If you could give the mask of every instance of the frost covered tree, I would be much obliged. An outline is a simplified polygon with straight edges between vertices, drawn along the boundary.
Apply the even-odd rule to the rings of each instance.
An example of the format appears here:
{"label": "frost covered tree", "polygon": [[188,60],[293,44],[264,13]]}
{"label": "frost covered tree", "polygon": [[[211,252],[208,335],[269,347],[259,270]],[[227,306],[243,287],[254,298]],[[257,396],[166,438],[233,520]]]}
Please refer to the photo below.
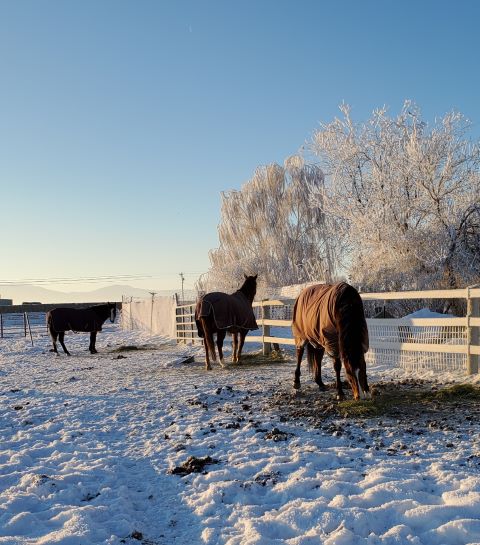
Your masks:
{"label": "frost covered tree", "polygon": [[335,258],[327,232],[328,228],[322,207],[311,207],[311,192],[323,188],[324,177],[320,168],[305,164],[298,155],[286,160],[283,167],[277,164],[259,167],[249,181],[238,191],[222,192],[221,219],[218,229],[220,247],[210,252],[211,269],[200,279],[198,286],[200,290],[220,289],[228,291],[239,285],[244,274],[259,274],[259,286],[273,287],[329,278],[335,274]]}
{"label": "frost covered tree", "polygon": [[364,289],[457,288],[480,280],[480,146],[466,139],[470,124],[461,114],[453,112],[436,121],[431,128],[422,120],[419,108],[407,101],[397,117],[390,117],[385,108],[376,110],[365,124],[353,124],[348,105],[341,106],[342,117],[321,126],[312,139],[311,147],[326,175],[325,185],[314,188],[316,204],[325,214],[332,215],[343,228],[349,253],[349,278]]}

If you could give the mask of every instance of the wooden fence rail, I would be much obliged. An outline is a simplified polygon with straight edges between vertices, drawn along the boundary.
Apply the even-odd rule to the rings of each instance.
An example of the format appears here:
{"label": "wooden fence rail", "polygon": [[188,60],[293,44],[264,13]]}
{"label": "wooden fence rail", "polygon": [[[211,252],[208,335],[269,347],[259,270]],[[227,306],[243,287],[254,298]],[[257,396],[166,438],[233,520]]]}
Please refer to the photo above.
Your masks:
{"label": "wooden fence rail", "polygon": [[[360,294],[364,301],[375,301],[418,299],[465,299],[467,303],[467,313],[466,317],[450,318],[406,318],[396,319],[384,318],[367,319],[370,339],[370,349],[366,360],[386,358],[412,368],[420,366],[427,369],[429,365],[447,370],[462,369],[469,374],[478,373],[480,356],[480,288],[475,286],[463,289],[416,291]],[[262,344],[264,353],[268,354],[274,345],[294,345],[294,340],[291,335],[291,312],[294,301],[293,299],[255,301],[253,305],[257,318],[257,322],[261,330],[261,335],[247,335],[245,342]],[[195,303],[176,307],[176,336],[179,343],[198,343],[203,341],[197,335],[194,317]],[[287,333],[278,335],[273,333],[271,328]],[[275,320],[274,315],[283,316]]]}

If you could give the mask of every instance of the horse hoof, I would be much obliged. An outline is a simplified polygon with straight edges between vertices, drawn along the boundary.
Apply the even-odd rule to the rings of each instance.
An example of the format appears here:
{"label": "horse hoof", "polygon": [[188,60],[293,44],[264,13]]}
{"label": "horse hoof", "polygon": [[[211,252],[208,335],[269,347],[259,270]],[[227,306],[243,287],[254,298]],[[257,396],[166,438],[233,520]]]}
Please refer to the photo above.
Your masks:
{"label": "horse hoof", "polygon": [[319,384],[318,384],[320,392],[321,391],[326,391],[327,389],[326,385],[323,383]]}
{"label": "horse hoof", "polygon": [[293,387],[294,389],[299,390],[301,387],[300,383],[298,382],[294,382]]}

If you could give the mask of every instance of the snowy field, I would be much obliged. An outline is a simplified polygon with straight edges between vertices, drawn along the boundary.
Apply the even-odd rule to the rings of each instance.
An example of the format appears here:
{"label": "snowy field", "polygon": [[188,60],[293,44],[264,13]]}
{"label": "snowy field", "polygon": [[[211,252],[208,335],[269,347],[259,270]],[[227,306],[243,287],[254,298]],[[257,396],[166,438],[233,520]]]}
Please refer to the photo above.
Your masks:
{"label": "snowy field", "polygon": [[[316,393],[306,370],[302,376],[304,391],[297,399],[291,393],[294,362],[231,366],[206,373],[199,348],[178,347],[162,339],[145,337],[110,326],[97,336],[98,355],[87,354],[88,335],[66,335],[66,342],[72,357],[50,355],[48,337],[37,338],[33,348],[28,339],[3,339],[0,344],[0,544],[146,544],[305,545],[310,544],[343,545],[377,544],[456,545],[480,543],[480,422],[460,406],[437,422],[417,413],[412,419],[346,418],[327,416],[323,419],[293,418],[277,399],[301,408],[314,395],[331,404],[333,392]],[[400,371],[377,368],[368,368],[370,385],[407,378],[435,380],[435,377],[404,377]],[[181,471],[190,456],[211,461],[199,472]],[[466,378],[442,375],[441,384]],[[326,365],[324,379],[332,383],[331,365]],[[119,347],[131,344],[143,349],[118,351]],[[195,355],[195,363],[184,363],[186,356]]]}

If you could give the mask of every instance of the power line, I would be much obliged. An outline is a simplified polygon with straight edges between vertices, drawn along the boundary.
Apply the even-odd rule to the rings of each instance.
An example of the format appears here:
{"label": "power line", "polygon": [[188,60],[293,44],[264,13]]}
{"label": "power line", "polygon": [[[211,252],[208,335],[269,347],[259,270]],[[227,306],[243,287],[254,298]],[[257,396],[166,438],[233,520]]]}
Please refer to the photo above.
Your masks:
{"label": "power line", "polygon": [[0,285],[21,285],[31,283],[39,284],[56,283],[78,283],[101,282],[123,280],[131,280],[152,278],[152,275],[113,275],[109,276],[85,277],[67,277],[45,278],[29,278],[14,280],[0,280]]}
{"label": "power line", "polygon": [[[26,278],[18,279],[0,280],[0,285],[5,286],[10,286],[30,284],[64,284],[109,282],[121,280],[130,280],[153,279],[168,276],[175,276],[179,273],[168,272],[154,275],[114,275],[96,276],[74,277],[58,277],[36,278]],[[197,276],[203,273],[199,272],[187,272],[181,274],[191,276]]]}

